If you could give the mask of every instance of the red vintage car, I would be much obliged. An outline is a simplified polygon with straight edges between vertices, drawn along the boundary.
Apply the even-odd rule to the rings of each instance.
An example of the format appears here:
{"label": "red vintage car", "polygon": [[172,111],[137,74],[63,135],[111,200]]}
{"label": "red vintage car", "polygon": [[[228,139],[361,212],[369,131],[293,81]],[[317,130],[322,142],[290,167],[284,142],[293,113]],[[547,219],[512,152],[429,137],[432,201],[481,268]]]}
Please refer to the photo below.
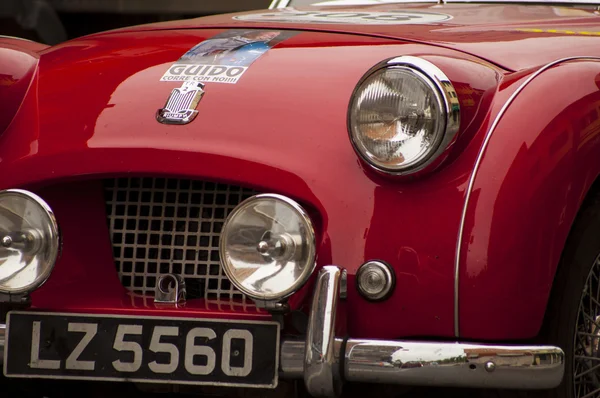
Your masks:
{"label": "red vintage car", "polygon": [[544,390],[548,397],[600,397],[600,11],[592,2],[494,3],[357,1],[247,12],[134,27],[88,36],[51,47],[13,38],[0,38],[0,308],[4,375],[11,378],[88,380],[248,387],[271,389],[295,379],[312,396],[336,397],[346,382]]}

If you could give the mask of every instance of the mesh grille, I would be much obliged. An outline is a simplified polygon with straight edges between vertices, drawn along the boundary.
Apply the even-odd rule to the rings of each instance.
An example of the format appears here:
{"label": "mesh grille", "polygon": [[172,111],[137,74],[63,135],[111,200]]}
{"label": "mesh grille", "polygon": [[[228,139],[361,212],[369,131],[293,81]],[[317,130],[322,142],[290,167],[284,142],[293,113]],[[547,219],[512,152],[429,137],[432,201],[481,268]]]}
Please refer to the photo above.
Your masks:
{"label": "mesh grille", "polygon": [[257,193],[251,190],[231,185],[181,179],[149,178],[119,178],[105,181],[105,199],[114,257],[119,277],[125,287],[135,293],[153,296],[158,277],[167,273],[180,274],[185,278],[188,298],[203,298],[209,300],[222,300],[239,299],[245,302],[245,296],[231,285],[220,266],[218,247],[221,229],[228,214],[238,203]]}

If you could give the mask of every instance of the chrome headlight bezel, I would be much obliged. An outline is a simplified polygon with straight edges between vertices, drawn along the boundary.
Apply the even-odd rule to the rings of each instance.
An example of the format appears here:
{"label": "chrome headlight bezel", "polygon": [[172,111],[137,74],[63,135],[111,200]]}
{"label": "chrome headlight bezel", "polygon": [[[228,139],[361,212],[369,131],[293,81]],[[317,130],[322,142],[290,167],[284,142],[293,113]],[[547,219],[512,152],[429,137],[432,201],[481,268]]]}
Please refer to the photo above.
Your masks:
{"label": "chrome headlight bezel", "polygon": [[[236,206],[228,216],[221,230],[221,239],[219,245],[219,250],[221,266],[229,281],[241,292],[258,303],[273,302],[282,302],[296,292],[301,289],[312,275],[316,266],[316,239],[315,230],[311,219],[306,211],[295,201],[285,196],[277,194],[266,193],[252,196]],[[306,227],[308,238],[307,248],[308,252],[307,257],[312,259],[302,272],[298,279],[293,284],[276,295],[267,296],[264,294],[258,294],[254,291],[247,288],[237,280],[235,275],[227,262],[227,243],[226,238],[228,229],[235,216],[257,202],[265,199],[283,202],[294,210],[296,214],[302,221]]]}
{"label": "chrome headlight bezel", "polygon": [[13,296],[26,295],[34,291],[43,285],[51,275],[60,256],[62,247],[62,238],[58,222],[51,208],[42,198],[35,194],[26,190],[18,189],[10,189],[0,191],[0,195],[13,195],[24,198],[29,201],[36,204],[47,219],[48,234],[45,238],[49,248],[49,252],[48,256],[50,264],[40,278],[29,284],[20,288],[10,289],[0,287],[0,294],[4,294]]}
{"label": "chrome headlight bezel", "polygon": [[[434,64],[424,59],[413,56],[400,56],[383,61],[377,64],[364,74],[357,84],[350,99],[347,116],[347,124],[350,140],[355,151],[364,162],[377,171],[387,175],[396,176],[412,175],[426,171],[438,164],[442,154],[447,151],[456,138],[460,123],[460,108],[457,94],[449,78]],[[380,71],[394,68],[401,68],[411,72],[432,90],[438,106],[442,113],[443,124],[441,133],[432,147],[422,159],[407,166],[389,167],[383,166],[366,153],[360,142],[355,138],[352,114],[356,99],[367,81]]]}

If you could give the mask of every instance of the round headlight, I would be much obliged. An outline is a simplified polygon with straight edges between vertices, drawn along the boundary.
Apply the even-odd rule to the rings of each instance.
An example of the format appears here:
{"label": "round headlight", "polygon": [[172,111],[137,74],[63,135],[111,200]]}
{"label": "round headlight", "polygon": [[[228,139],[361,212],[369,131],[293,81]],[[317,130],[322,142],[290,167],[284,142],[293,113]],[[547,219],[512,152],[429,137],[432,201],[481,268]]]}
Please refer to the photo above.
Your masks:
{"label": "round headlight", "polygon": [[378,65],[365,75],[355,90],[349,106],[349,128],[352,143],[359,155],[375,169],[391,174],[409,174],[422,170],[436,159],[452,142],[459,126],[459,108],[458,99],[452,85],[446,76],[434,65],[420,58],[406,56],[395,58]]}
{"label": "round headlight", "polygon": [[6,190],[0,192],[0,293],[11,294],[18,294],[29,293],[44,283],[51,273],[59,254],[60,248],[60,239],[58,225],[52,211],[46,203],[35,194],[21,190]]}
{"label": "round headlight", "polygon": [[220,256],[224,271],[232,283],[243,293],[256,300],[275,301],[287,297],[299,289],[308,279],[315,267],[315,238],[313,226],[306,212],[295,202],[281,195],[269,194],[261,194],[249,198],[236,207],[228,217],[223,227],[220,242]]}

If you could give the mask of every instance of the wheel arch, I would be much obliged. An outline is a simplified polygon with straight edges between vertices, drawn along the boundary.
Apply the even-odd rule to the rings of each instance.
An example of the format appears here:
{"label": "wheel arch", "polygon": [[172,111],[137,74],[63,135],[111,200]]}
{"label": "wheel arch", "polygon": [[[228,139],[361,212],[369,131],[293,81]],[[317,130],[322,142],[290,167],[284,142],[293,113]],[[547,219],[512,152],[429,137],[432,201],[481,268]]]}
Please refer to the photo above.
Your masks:
{"label": "wheel arch", "polygon": [[567,237],[580,208],[600,191],[600,61],[593,59],[566,59],[541,69],[526,80],[500,112],[490,130],[471,178],[457,247],[456,314],[458,337],[494,340],[526,339],[534,337],[540,330],[555,274]]}

